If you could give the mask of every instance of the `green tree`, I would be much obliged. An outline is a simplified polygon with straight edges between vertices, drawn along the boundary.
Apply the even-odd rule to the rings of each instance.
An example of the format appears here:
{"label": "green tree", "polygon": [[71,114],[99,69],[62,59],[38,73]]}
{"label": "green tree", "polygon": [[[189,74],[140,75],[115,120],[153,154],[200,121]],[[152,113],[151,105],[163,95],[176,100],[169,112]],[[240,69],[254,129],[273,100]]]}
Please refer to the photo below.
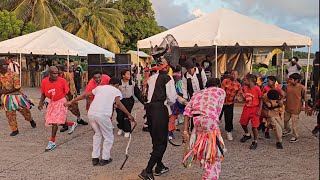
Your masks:
{"label": "green tree", "polygon": [[71,7],[76,7],[74,10],[77,17],[79,21],[72,21],[66,24],[65,27],[66,30],[82,38],[103,48],[105,48],[115,53],[119,53],[120,49],[117,42],[123,42],[123,35],[121,31],[124,27],[124,22],[122,13],[116,9],[107,7],[111,2],[107,0],[78,0],[74,1],[69,1]]}
{"label": "green tree", "polygon": [[[307,59],[308,55],[308,53],[306,52],[298,51],[294,51],[293,54],[293,56],[298,58],[299,59]],[[285,51],[284,58],[287,59],[292,58],[292,51]],[[310,57],[312,60],[315,56],[315,53],[310,53]]]}
{"label": "green tree", "polygon": [[159,27],[156,21],[154,12],[152,8],[152,5],[149,0],[121,0],[113,4],[110,4],[112,8],[118,9],[124,14],[125,20],[125,28],[123,31],[124,37],[124,41],[120,45],[122,51],[125,52],[129,50],[134,50],[138,47],[136,45],[137,41],[151,36],[163,32],[164,28]]}
{"label": "green tree", "polygon": [[27,22],[31,21],[38,29],[42,29],[56,25],[54,26],[62,27],[60,21],[58,17],[62,14],[66,14],[69,16],[73,17],[77,20],[75,15],[73,11],[66,5],[62,1],[58,0],[1,0],[0,5],[0,9],[2,10],[4,9],[10,11],[15,11],[17,18]]}
{"label": "green tree", "polygon": [[30,33],[36,31],[36,28],[31,22],[25,23],[21,20],[18,20],[14,12],[9,12],[6,10],[2,11],[0,11],[0,41],[6,40],[9,39],[22,35]]}

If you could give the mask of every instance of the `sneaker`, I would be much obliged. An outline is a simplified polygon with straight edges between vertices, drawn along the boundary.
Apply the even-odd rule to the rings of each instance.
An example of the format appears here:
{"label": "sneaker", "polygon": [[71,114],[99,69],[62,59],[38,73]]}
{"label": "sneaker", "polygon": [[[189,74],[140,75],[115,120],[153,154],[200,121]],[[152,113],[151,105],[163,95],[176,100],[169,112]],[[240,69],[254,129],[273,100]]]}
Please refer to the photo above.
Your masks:
{"label": "sneaker", "polygon": [[83,125],[88,125],[88,123],[82,119],[78,120],[77,119],[77,123]]}
{"label": "sneaker", "polygon": [[284,137],[290,134],[291,132],[291,130],[287,130],[289,131],[284,131],[282,135]]}
{"label": "sneaker", "polygon": [[123,132],[123,130],[119,129],[117,133],[120,137],[121,136]]}
{"label": "sneaker", "polygon": [[99,165],[99,158],[92,158],[92,162],[93,166],[95,166]]}
{"label": "sneaker", "polygon": [[32,120],[31,122],[30,120],[31,127],[34,128],[36,127],[36,124],[34,120]]}
{"label": "sneaker", "polygon": [[314,135],[318,133],[319,131],[319,127],[317,126],[312,130],[312,134],[314,134]]}
{"label": "sneaker", "polygon": [[124,135],[125,138],[129,138],[130,137],[130,133],[129,132],[125,132]]}
{"label": "sneaker", "polygon": [[243,136],[240,140],[240,142],[244,143],[245,142],[250,139],[251,139],[251,134],[250,136],[244,135]]}
{"label": "sneaker", "polygon": [[101,159],[99,163],[100,166],[103,166],[112,162],[112,159],[110,158],[107,160]]}
{"label": "sneaker", "polygon": [[144,180],[154,180],[154,178],[153,173],[150,173],[150,174],[145,171],[147,170],[143,170],[139,175],[140,178]]}
{"label": "sneaker", "polygon": [[72,134],[75,130],[76,126],[77,128],[78,123],[76,122],[74,122],[74,123],[71,127],[68,133],[68,134]]}
{"label": "sneaker", "polygon": [[67,125],[63,125],[63,126],[60,130],[60,132],[64,132],[70,129],[69,128]]}
{"label": "sneaker", "polygon": [[265,138],[267,139],[271,139],[269,132],[265,132]]}
{"label": "sneaker", "polygon": [[227,132],[227,139],[230,141],[234,140],[233,139],[232,132]]}
{"label": "sneaker", "polygon": [[279,149],[283,149],[283,146],[281,142],[277,142],[276,144],[276,148]]}
{"label": "sneaker", "polygon": [[257,143],[256,142],[252,142],[252,145],[251,143],[250,149],[255,150],[257,147]]}
{"label": "sneaker", "polygon": [[293,136],[290,140],[290,143],[294,143],[299,141],[299,139],[294,137]]}
{"label": "sneaker", "polygon": [[19,130],[15,130],[17,131],[13,131],[10,135],[11,136],[17,136],[15,135],[19,134]]}
{"label": "sneaker", "polygon": [[157,167],[156,166],[155,171],[154,175],[156,176],[159,176],[169,171],[169,168],[164,166],[164,165],[161,167]]}
{"label": "sneaker", "polygon": [[49,140],[47,147],[46,146],[45,152],[51,151],[55,149],[57,146],[54,142],[50,141]]}

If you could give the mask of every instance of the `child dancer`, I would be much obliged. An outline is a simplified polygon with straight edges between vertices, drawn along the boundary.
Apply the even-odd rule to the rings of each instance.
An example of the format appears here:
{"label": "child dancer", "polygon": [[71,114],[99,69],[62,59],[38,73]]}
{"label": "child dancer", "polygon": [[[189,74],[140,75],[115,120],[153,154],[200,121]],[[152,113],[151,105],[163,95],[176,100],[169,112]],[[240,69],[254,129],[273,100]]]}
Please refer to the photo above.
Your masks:
{"label": "child dancer", "polygon": [[255,75],[249,74],[245,76],[244,81],[245,87],[244,85],[243,92],[244,90],[243,97],[244,97],[246,102],[244,106],[240,120],[240,124],[241,124],[245,134],[241,139],[240,142],[244,143],[245,142],[250,139],[251,139],[251,136],[248,130],[248,124],[250,120],[254,137],[254,141],[252,143],[250,147],[250,149],[257,149],[258,131],[257,127],[258,128],[260,123],[260,119],[259,117],[261,113],[262,107],[262,93],[260,89],[256,84],[255,86],[256,80]]}

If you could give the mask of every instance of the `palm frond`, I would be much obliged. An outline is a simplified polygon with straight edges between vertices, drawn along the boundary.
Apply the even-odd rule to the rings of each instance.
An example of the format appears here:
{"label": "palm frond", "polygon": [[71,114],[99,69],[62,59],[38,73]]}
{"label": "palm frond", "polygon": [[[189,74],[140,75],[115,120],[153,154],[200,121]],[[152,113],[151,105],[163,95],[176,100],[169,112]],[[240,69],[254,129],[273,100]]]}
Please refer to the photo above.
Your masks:
{"label": "palm frond", "polygon": [[61,28],[62,26],[58,18],[50,6],[48,6],[48,8],[54,20],[56,26]]}
{"label": "palm frond", "polygon": [[34,5],[34,7],[32,13],[32,22],[36,25],[38,29],[42,29],[56,25],[53,17],[51,13],[49,8],[48,7],[45,3],[47,3],[43,1],[45,0],[38,0]]}
{"label": "palm frond", "polygon": [[88,28],[88,23],[86,22],[84,22],[79,29],[76,34],[76,36],[77,36],[83,39],[87,40],[88,34],[87,32]]}
{"label": "palm frond", "polygon": [[90,8],[89,10],[87,7],[79,7],[81,8],[77,8],[75,11],[75,13],[78,19],[79,19],[79,23],[82,23],[85,19],[85,18],[91,14]]}
{"label": "palm frond", "polygon": [[107,49],[114,53],[119,53],[120,51],[120,49],[117,42],[114,38],[108,31],[101,23],[99,23],[96,30],[97,33],[95,34],[96,42],[96,43],[102,47]]}
{"label": "palm frond", "polygon": [[81,26],[80,25],[80,24],[74,21],[75,22],[72,22],[68,24],[64,27],[65,30],[73,34],[76,34],[79,30]]}
{"label": "palm frond", "polygon": [[65,13],[69,15],[73,18],[75,19],[73,20],[78,20],[76,15],[74,11],[69,7],[65,4],[59,0],[52,0],[49,2],[51,3],[47,5],[50,6],[55,6],[53,7],[58,8],[59,11],[54,13],[61,13],[61,12]]}
{"label": "palm frond", "polygon": [[1,0],[0,3],[0,10],[4,10],[13,11],[18,5],[22,3],[22,1],[25,1],[23,0]]}
{"label": "palm frond", "polygon": [[30,0],[24,0],[15,8],[14,12],[15,12],[18,19],[21,19],[26,22],[27,21],[30,19],[32,12],[33,7],[34,5],[32,1]]}
{"label": "palm frond", "polygon": [[102,12],[98,12],[100,13],[97,13],[99,17],[103,22],[104,23],[112,24],[116,27],[117,27],[122,30],[123,29],[125,25],[123,19],[118,19],[120,18],[116,16],[116,15],[104,13]]}

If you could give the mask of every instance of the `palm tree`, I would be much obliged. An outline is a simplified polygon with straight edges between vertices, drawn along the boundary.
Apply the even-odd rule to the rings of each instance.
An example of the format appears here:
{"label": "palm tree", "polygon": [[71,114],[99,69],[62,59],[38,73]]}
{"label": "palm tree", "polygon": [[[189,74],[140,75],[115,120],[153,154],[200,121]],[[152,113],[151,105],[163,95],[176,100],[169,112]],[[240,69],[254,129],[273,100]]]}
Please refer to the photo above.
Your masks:
{"label": "palm tree", "polygon": [[59,0],[1,0],[0,5],[0,9],[5,9],[9,11],[15,11],[17,18],[21,19],[25,22],[31,21],[32,23],[36,25],[38,29],[42,29],[56,25],[54,26],[62,27],[58,17],[62,14],[68,14],[68,16],[73,17],[77,20],[76,16],[72,10],[65,4]]}
{"label": "palm tree", "polygon": [[74,10],[77,17],[78,17],[78,21],[72,21],[65,26],[65,28],[67,31],[77,35],[77,36],[82,38],[103,48],[105,48],[115,53],[119,53],[120,49],[117,42],[122,42],[124,38],[121,31],[124,27],[124,18],[121,12],[115,9],[111,8],[106,8],[110,1],[106,0],[78,0],[71,2],[77,4]]}

